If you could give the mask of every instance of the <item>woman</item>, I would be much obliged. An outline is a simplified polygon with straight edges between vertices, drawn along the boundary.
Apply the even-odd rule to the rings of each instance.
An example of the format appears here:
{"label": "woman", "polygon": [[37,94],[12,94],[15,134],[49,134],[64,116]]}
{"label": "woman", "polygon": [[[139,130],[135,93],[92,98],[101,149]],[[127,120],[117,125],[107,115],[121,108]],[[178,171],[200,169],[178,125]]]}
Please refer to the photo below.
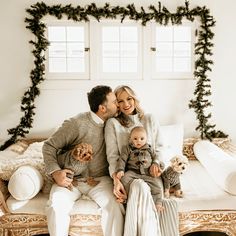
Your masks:
{"label": "woman", "polygon": [[[106,124],[105,131],[106,148],[110,174],[114,182],[114,189],[113,191],[119,201],[123,202],[127,201],[126,213],[124,231],[124,236],[148,236],[153,235],[160,236],[178,236],[178,220],[177,203],[173,200],[163,200],[164,211],[157,213],[148,185],[142,179],[134,180],[130,187],[128,200],[123,186],[116,176],[116,165],[120,155],[123,146],[127,145],[131,129],[136,126],[142,126],[146,129],[148,136],[148,143],[156,150],[157,154],[161,159],[161,140],[159,130],[159,125],[155,120],[152,115],[144,113],[139,104],[139,102],[133,90],[127,86],[120,86],[115,91],[119,108],[119,113],[117,117],[109,119]],[[153,175],[157,176],[158,169],[154,167],[151,171]]]}

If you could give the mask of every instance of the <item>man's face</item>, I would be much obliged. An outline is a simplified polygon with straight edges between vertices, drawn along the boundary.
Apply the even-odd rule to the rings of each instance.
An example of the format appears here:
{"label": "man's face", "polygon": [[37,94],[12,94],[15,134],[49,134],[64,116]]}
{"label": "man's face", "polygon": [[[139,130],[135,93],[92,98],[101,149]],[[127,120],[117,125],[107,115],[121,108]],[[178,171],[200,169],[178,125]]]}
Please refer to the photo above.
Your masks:
{"label": "man's face", "polygon": [[105,115],[107,119],[113,117],[117,114],[117,102],[115,94],[112,92],[111,92],[106,96],[107,100],[104,106],[106,107],[106,113]]}

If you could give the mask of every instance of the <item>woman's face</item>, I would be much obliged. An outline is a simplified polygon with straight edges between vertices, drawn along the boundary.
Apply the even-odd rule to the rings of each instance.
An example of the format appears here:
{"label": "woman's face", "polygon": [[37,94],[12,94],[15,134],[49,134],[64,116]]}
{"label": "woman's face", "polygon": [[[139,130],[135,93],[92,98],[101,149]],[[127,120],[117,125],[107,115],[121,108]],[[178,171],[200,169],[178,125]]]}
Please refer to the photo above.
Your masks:
{"label": "woman's face", "polygon": [[135,103],[134,98],[125,91],[123,91],[117,95],[117,99],[118,105],[120,112],[124,113],[125,115],[129,115],[133,114],[133,113],[135,109]]}

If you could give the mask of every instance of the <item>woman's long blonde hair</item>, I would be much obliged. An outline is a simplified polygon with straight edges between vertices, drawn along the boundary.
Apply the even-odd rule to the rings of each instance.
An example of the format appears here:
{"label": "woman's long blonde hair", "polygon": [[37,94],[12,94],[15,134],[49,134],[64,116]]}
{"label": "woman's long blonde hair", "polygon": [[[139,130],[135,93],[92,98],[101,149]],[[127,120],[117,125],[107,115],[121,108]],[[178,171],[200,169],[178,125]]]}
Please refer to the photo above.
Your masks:
{"label": "woman's long blonde hair", "polygon": [[[135,113],[133,114],[138,114],[141,121],[142,117],[143,119],[144,113],[144,112],[140,105],[139,101],[133,89],[126,85],[122,85],[122,86],[117,87],[114,92],[115,92],[116,97],[118,98],[121,93],[125,91],[126,92],[134,99]],[[129,120],[128,116],[121,112],[119,112],[118,116],[116,118],[120,123],[122,126],[129,127],[131,125],[130,118]]]}

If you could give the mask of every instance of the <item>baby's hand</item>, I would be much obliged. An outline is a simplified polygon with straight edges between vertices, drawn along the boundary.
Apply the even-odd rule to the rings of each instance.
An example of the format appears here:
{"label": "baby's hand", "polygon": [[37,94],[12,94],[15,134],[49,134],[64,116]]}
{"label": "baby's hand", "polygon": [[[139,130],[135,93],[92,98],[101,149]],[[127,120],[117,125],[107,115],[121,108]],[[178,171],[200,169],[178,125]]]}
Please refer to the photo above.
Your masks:
{"label": "baby's hand", "polygon": [[149,169],[149,172],[152,177],[158,177],[162,174],[162,170],[158,164],[153,163]]}
{"label": "baby's hand", "polygon": [[121,171],[117,172],[117,173],[116,177],[120,180],[124,175],[124,171]]}
{"label": "baby's hand", "polygon": [[161,203],[157,203],[159,204],[156,204],[156,208],[158,212],[159,213],[164,211],[164,208],[162,204]]}

